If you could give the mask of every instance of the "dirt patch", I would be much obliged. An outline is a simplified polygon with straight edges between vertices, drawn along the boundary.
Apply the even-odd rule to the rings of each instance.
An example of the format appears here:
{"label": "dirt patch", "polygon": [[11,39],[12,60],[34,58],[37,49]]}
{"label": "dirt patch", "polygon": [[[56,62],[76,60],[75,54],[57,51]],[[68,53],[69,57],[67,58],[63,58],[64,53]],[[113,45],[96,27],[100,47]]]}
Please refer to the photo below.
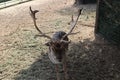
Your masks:
{"label": "dirt patch", "polygon": [[[0,80],[9,80],[7,79],[14,80],[52,80],[56,79],[56,76],[54,66],[50,61],[46,53],[47,47],[43,45],[47,39],[37,37],[35,40],[34,36],[38,33],[33,26],[33,24],[29,14],[28,7],[32,6],[33,9],[37,9],[40,11],[37,15],[37,20],[38,24],[42,30],[43,31],[47,33],[51,33],[48,35],[52,35],[51,31],[52,32],[53,32],[61,30],[68,32],[70,28],[68,24],[69,21],[70,23],[71,16],[74,12],[76,18],[76,11],[77,11],[72,5],[74,1],[72,0],[37,0],[33,1],[22,4],[1,10],[0,13],[0,17],[3,19],[0,19]],[[96,5],[92,4],[93,5],[81,5],[84,9],[78,21],[77,26],[74,31],[75,32],[81,31],[78,34],[70,36],[69,37],[72,42],[70,45],[68,53],[68,62],[67,64],[69,76],[71,76],[71,79],[76,80],[81,80],[79,79],[86,80],[119,80],[120,78],[120,64],[119,62],[120,58],[120,54],[119,49],[115,46],[111,45],[101,38],[95,38],[94,31],[96,9]],[[65,75],[61,71],[61,75]]]}

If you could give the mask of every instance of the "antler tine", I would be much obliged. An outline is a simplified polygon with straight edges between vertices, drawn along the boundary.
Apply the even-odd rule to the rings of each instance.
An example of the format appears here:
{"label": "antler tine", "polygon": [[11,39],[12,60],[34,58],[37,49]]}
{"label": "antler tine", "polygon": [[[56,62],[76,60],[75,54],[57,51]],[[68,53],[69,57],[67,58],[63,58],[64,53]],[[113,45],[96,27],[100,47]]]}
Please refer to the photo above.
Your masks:
{"label": "antler tine", "polygon": [[[67,36],[71,34],[71,33],[75,27],[79,18],[79,17],[81,14],[81,12],[83,8],[82,8],[78,10],[78,15],[76,21],[75,19],[75,23],[74,21],[72,25],[71,23],[71,28],[69,32],[65,35],[62,37],[62,40]],[[72,17],[73,19],[73,16]]]}
{"label": "antler tine", "polygon": [[29,10],[30,8],[30,14],[33,20],[34,25],[37,30],[41,35],[39,36],[44,37],[45,37],[49,39],[53,39],[51,37],[44,34],[38,27],[36,23],[36,19],[37,19],[35,15],[35,14],[40,11],[37,10],[35,10],[33,11],[30,5]]}

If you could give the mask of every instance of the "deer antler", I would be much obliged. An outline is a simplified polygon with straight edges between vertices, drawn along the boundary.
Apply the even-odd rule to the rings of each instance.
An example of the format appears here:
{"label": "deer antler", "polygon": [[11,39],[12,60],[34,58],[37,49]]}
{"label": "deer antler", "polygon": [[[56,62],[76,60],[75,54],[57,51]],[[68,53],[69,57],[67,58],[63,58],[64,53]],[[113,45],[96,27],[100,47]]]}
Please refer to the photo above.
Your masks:
{"label": "deer antler", "polygon": [[72,18],[72,22],[73,20],[74,22],[73,23],[72,25],[71,23],[71,28],[69,32],[62,37],[62,41],[66,36],[70,35],[73,30],[74,29],[76,25],[80,15],[81,15],[81,12],[83,8],[81,9],[79,9],[78,12],[77,19],[75,21],[73,19],[73,15]]}
{"label": "deer antler", "polygon": [[30,11],[30,14],[33,20],[34,25],[37,30],[41,35],[39,36],[44,37],[45,37],[49,39],[53,39],[51,37],[43,33],[38,27],[36,23],[36,19],[37,19],[35,15],[38,11],[39,12],[38,10],[34,10],[34,12],[31,8],[31,6],[29,7]]}

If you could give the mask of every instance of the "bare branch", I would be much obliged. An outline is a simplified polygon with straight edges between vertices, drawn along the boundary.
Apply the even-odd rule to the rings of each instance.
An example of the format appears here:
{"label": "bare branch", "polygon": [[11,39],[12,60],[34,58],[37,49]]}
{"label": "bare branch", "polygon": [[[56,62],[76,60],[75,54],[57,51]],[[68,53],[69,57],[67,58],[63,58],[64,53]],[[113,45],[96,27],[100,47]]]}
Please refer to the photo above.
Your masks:
{"label": "bare branch", "polygon": [[30,14],[33,20],[34,25],[37,30],[41,35],[41,37],[45,37],[49,39],[51,39],[51,37],[47,35],[44,34],[38,27],[36,23],[36,18],[35,14],[40,11],[36,10],[33,11],[31,8],[31,6],[29,7],[30,11]]}

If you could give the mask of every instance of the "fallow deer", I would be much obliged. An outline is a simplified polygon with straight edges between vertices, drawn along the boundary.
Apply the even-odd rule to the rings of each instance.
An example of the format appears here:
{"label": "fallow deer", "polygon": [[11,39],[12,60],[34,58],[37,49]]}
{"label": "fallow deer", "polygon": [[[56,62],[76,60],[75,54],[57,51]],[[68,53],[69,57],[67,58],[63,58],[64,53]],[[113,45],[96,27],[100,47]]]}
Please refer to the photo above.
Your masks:
{"label": "fallow deer", "polygon": [[36,18],[35,14],[40,11],[36,10],[32,10],[30,6],[29,8],[30,10],[30,14],[33,20],[34,25],[37,30],[40,34],[41,37],[45,37],[51,40],[45,44],[45,45],[49,47],[49,49],[48,54],[49,58],[53,64],[55,64],[57,76],[57,80],[60,80],[59,74],[58,67],[59,64],[63,64],[63,68],[64,70],[65,76],[64,76],[66,80],[68,79],[67,71],[66,62],[66,51],[68,50],[68,46],[71,41],[68,39],[68,37],[72,32],[76,25],[80,15],[81,15],[81,13],[82,9],[80,9],[78,10],[78,14],[76,19],[74,22],[72,18],[72,20],[73,24],[72,22],[70,29],[71,28],[69,32],[67,33],[63,31],[54,32],[56,33],[52,36],[54,37],[51,37],[42,32],[38,27],[36,23]]}

